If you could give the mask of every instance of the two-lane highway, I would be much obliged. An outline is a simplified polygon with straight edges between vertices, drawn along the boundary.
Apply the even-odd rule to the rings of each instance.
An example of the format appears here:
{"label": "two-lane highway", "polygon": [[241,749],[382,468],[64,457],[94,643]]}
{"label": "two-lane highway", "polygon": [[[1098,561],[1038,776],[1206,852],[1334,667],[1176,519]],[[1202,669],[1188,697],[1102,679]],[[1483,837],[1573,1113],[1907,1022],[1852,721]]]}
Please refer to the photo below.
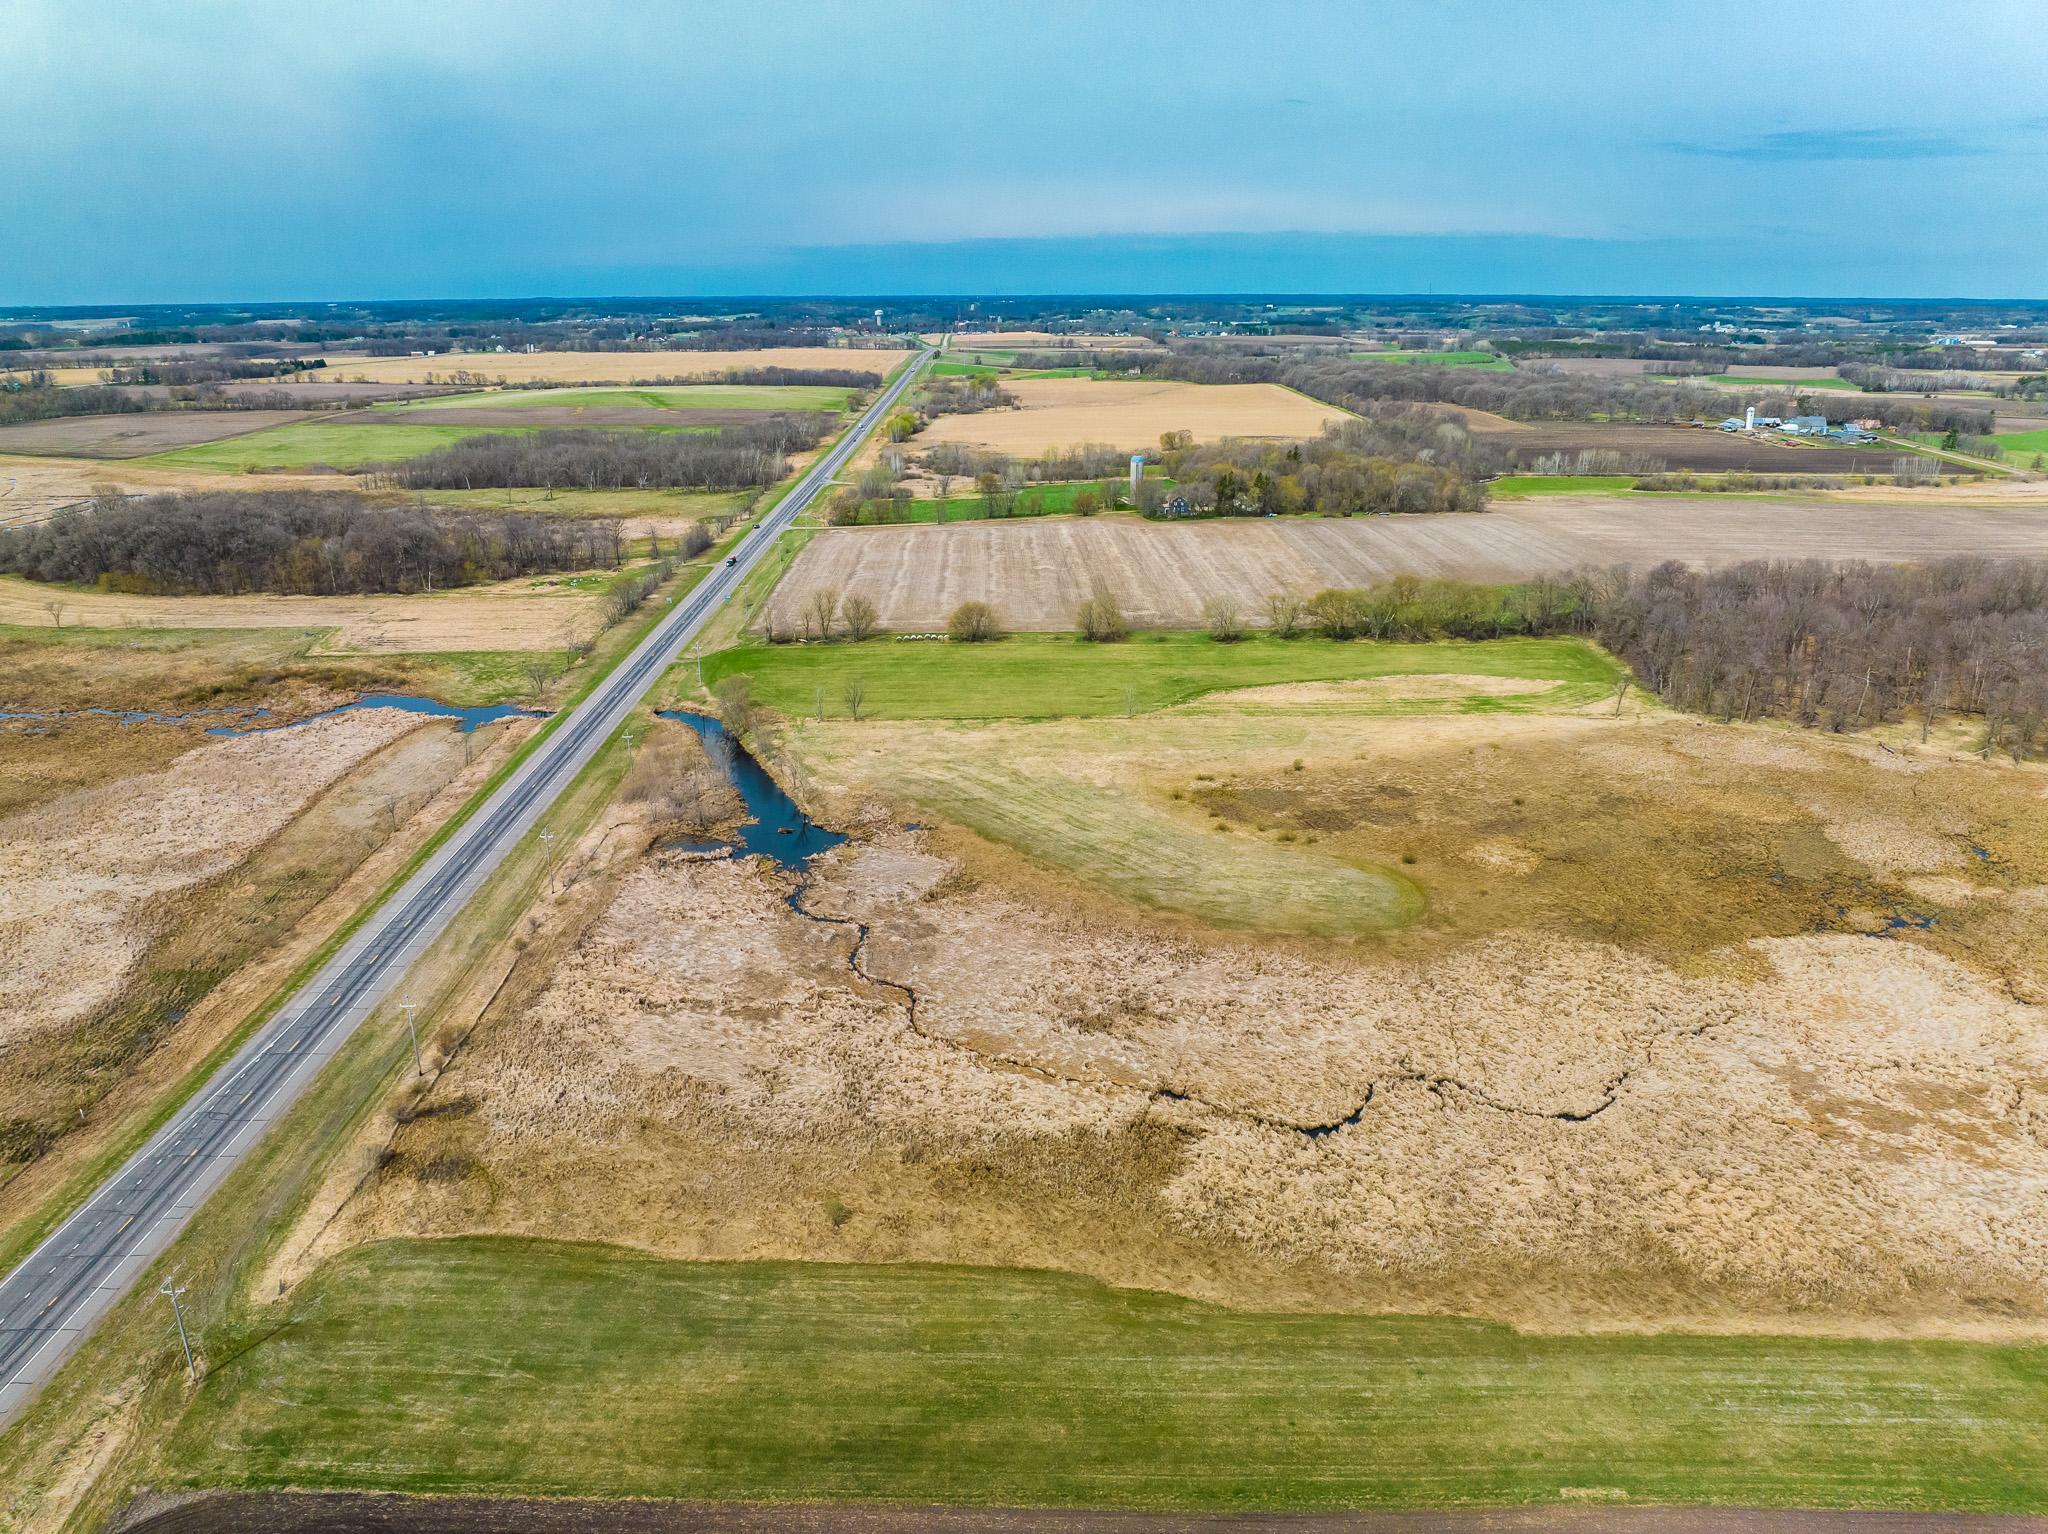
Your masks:
{"label": "two-lane highway", "polygon": [[15,1270],[0,1282],[0,1421],[24,1403],[100,1317],[163,1250],[273,1121],[283,1113],[548,808],[798,515],[841,469],[932,357],[928,350],[915,358],[738,546],[733,564],[718,566],[567,716],[461,829],[431,857],[198,1093]]}

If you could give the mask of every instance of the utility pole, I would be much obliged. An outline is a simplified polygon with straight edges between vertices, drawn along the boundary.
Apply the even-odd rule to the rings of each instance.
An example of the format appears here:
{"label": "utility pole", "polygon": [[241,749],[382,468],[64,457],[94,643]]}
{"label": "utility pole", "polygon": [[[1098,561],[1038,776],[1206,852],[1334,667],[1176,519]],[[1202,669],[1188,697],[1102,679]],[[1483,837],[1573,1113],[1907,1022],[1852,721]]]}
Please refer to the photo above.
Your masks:
{"label": "utility pole", "polygon": [[412,1047],[415,1059],[416,1075],[424,1075],[416,1024],[416,1013],[419,1005],[408,996],[399,1005],[407,1018]]}
{"label": "utility pole", "polygon": [[170,1300],[188,1374],[188,1379],[196,1383],[196,1367],[188,1334],[182,1318],[181,1298],[187,1291],[186,1286],[176,1285],[174,1273],[163,1280],[158,1292]]}

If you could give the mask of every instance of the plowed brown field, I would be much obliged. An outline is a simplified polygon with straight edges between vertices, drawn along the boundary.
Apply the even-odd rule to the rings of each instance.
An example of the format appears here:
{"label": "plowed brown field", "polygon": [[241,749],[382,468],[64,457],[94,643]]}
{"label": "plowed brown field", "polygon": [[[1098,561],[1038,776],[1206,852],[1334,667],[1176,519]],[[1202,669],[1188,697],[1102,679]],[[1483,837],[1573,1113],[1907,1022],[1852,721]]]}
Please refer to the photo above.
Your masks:
{"label": "plowed brown field", "polygon": [[874,599],[884,628],[936,632],[962,600],[990,600],[1008,627],[1030,630],[1071,629],[1075,604],[1100,582],[1121,598],[1134,621],[1161,626],[1196,626],[1207,598],[1229,596],[1252,616],[1270,592],[1368,585],[1402,573],[1490,581],[1515,580],[1583,565],[1652,564],[1668,558],[1712,567],[1757,558],[1921,560],[1961,554],[2048,559],[2048,504],[2006,506],[1714,497],[1665,500],[1641,496],[1544,499],[1502,504],[1484,514],[1313,520],[1223,520],[1173,524],[1123,518],[1032,520],[825,530],[811,541],[765,609],[784,633],[795,630],[810,592],[828,586]]}

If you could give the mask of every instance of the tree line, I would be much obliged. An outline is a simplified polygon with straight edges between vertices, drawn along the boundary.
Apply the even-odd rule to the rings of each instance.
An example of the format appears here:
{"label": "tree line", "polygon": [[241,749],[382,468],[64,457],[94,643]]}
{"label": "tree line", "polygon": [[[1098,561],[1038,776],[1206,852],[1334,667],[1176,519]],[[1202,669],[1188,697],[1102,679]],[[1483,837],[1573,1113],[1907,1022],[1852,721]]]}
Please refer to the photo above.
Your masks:
{"label": "tree line", "polygon": [[547,572],[618,567],[624,554],[620,524],[616,520],[551,518],[374,504],[348,491],[196,492],[129,498],[108,491],[39,525],[0,531],[0,569],[38,581],[75,583],[146,594],[237,594],[253,592],[317,595],[426,591]]}
{"label": "tree line", "polygon": [[[1275,382],[1342,408],[1369,415],[1389,401],[1445,403],[1527,421],[1596,419],[1660,423],[1685,422],[1723,413],[1726,402],[1690,386],[1639,375],[1569,374],[1534,363],[1511,371],[1403,365],[1321,357],[1306,360],[1209,352],[1200,354],[1178,353],[1145,363],[1147,374],[1201,383]],[[1855,414],[1906,429],[1989,433],[1992,421],[1990,410],[1944,402],[1863,397],[1855,400]],[[1789,385],[1764,392],[1757,401],[1765,413],[1793,413],[1798,391]]]}
{"label": "tree line", "polygon": [[1480,476],[1497,463],[1497,451],[1480,447],[1460,424],[1440,417],[1417,414],[1335,423],[1316,438],[1288,444],[1237,438],[1199,446],[1181,441],[1161,454],[1176,495],[1186,498],[1192,510],[1230,516],[1317,514],[1343,516],[1395,513],[1468,512],[1484,510],[1487,495]]}
{"label": "tree line", "polygon": [[632,488],[738,489],[772,484],[787,474],[789,454],[816,446],[829,430],[831,416],[813,412],[772,416],[702,432],[566,430],[472,436],[382,470],[381,481],[412,490],[529,487],[590,490]]}

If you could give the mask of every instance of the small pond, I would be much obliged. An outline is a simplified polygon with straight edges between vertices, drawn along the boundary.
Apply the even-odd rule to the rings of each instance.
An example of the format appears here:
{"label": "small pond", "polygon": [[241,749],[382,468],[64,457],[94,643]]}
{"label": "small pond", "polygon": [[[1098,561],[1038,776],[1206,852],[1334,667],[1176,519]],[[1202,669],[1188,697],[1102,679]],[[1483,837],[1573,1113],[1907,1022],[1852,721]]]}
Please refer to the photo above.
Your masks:
{"label": "small pond", "polygon": [[729,845],[736,856],[757,855],[767,857],[788,868],[801,869],[810,857],[850,840],[845,834],[832,831],[813,823],[773,777],[717,719],[684,710],[664,710],[659,717],[681,722],[698,734],[711,761],[740,794],[750,817],[733,838],[713,841],[681,838],[669,844],[700,851]]}

